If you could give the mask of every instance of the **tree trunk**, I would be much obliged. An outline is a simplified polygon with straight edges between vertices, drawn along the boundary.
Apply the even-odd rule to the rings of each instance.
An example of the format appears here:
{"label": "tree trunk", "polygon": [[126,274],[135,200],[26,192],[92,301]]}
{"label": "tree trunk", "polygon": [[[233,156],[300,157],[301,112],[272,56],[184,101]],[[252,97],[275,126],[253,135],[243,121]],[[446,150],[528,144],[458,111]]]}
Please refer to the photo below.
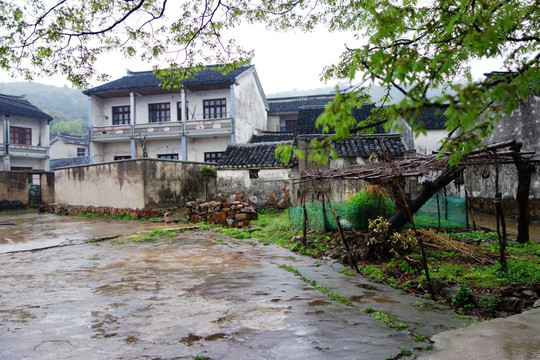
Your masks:
{"label": "tree trunk", "polygon": [[[518,230],[517,243],[525,243],[529,241],[529,226],[530,222],[529,205],[529,198],[531,179],[532,175],[536,170],[535,166],[531,164],[530,159],[524,158],[517,153],[513,156],[518,175],[518,184],[516,194],[516,200],[518,208],[517,218],[518,222]],[[513,148],[514,152],[519,152],[522,145],[521,143],[517,143]]]}
{"label": "tree trunk", "polygon": [[[411,215],[413,215],[433,196],[442,188],[449,184],[458,177],[463,168],[462,166],[447,167],[434,181],[425,181],[422,189],[415,199],[410,199],[410,196],[406,198]],[[393,191],[391,195],[393,197],[397,207],[396,211],[388,220],[390,224],[389,227],[389,232],[397,231],[410,221],[409,215],[406,207],[403,203],[403,199],[401,195]]]}

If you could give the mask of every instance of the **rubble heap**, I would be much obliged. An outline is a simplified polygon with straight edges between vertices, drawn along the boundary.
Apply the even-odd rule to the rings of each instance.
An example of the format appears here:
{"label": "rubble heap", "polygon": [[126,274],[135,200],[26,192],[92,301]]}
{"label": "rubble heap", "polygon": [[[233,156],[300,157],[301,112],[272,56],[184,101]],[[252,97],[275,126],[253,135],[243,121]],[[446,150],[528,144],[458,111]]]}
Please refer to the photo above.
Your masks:
{"label": "rubble heap", "polygon": [[254,207],[249,202],[241,201],[236,201],[230,202],[226,200],[222,201],[217,201],[205,202],[201,200],[191,201],[186,203],[186,217],[193,223],[198,223],[202,221],[227,226],[244,227],[249,225],[250,220],[257,219],[257,213]]}

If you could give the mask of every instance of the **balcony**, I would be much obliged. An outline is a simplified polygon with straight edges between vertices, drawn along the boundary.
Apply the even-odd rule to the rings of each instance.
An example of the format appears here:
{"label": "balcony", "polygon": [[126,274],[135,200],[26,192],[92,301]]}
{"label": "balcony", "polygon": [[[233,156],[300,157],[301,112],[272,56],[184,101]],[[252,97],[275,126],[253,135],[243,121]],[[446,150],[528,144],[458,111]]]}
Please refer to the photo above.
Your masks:
{"label": "balcony", "polygon": [[135,137],[139,138],[145,136],[149,138],[154,137],[177,137],[181,136],[182,132],[182,122],[164,122],[160,123],[135,124]]}
{"label": "balcony", "polygon": [[129,139],[132,134],[132,129],[130,125],[113,125],[109,126],[101,126],[92,128],[92,139],[97,140],[103,140],[105,141],[110,140]]}
{"label": "balcony", "polygon": [[190,120],[186,121],[185,128],[185,134],[188,135],[195,136],[199,135],[200,136],[218,134],[230,134],[232,131],[232,120],[229,118],[221,118],[223,119],[201,120]]}
{"label": "balcony", "polygon": [[134,129],[129,125],[119,125],[101,126],[93,127],[92,132],[92,139],[96,141],[111,141],[126,140],[130,139],[132,135],[136,138],[142,137],[153,138],[168,138],[181,137],[183,133],[187,136],[208,136],[224,134],[230,134],[232,131],[232,120],[228,118],[221,119],[201,120],[188,120],[185,124],[185,130],[183,127],[183,123],[178,121],[154,123],[147,123],[135,124]]}
{"label": "balcony", "polygon": [[[30,158],[43,159],[47,158],[47,152],[48,148],[40,146],[34,146],[14,144],[9,144],[9,155],[12,157],[25,157]],[[0,148],[3,154],[5,154],[5,147],[3,144]]]}

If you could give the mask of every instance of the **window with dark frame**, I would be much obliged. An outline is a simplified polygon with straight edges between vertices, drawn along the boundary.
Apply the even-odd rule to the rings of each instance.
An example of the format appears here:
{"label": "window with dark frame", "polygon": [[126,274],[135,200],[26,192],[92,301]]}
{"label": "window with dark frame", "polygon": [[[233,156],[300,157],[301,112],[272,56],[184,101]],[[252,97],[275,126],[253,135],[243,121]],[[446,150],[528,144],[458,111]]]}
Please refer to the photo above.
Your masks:
{"label": "window with dark frame", "polygon": [[258,179],[259,177],[259,169],[249,169],[249,178],[252,179]]}
{"label": "window with dark frame", "polygon": [[32,145],[32,130],[31,128],[27,128],[14,126],[10,126],[10,143],[13,144],[28,145]]}
{"label": "window with dark frame", "polygon": [[296,120],[286,120],[286,124],[285,129],[286,132],[295,132],[296,130]]}
{"label": "window with dark frame", "polygon": [[158,154],[158,159],[165,159],[174,160],[178,160],[179,158],[178,154]]}
{"label": "window with dark frame", "polygon": [[112,107],[113,126],[114,125],[119,125],[130,124],[130,107],[129,105],[127,106],[120,106]]}
{"label": "window with dark frame", "polygon": [[221,119],[227,117],[226,108],[226,99],[211,99],[207,100],[203,100],[203,115],[204,119]]}
{"label": "window with dark frame", "polygon": [[[182,112],[181,108],[182,106],[182,102],[177,102],[177,121],[182,121]],[[188,119],[189,121],[189,114],[188,110],[189,106],[189,102],[186,102],[185,115],[186,122]]]}
{"label": "window with dark frame", "polygon": [[86,149],[84,148],[78,147],[77,150],[77,157],[81,157],[86,156]]}
{"label": "window with dark frame", "polygon": [[122,155],[118,156],[114,156],[114,161],[118,161],[123,160],[131,159],[131,156],[129,155]]}
{"label": "window with dark frame", "polygon": [[217,163],[222,157],[224,153],[225,152],[205,152],[204,155],[204,162],[208,162]]}
{"label": "window with dark frame", "polygon": [[149,104],[149,122],[169,122],[171,121],[170,114],[170,103],[157,103],[155,104]]}

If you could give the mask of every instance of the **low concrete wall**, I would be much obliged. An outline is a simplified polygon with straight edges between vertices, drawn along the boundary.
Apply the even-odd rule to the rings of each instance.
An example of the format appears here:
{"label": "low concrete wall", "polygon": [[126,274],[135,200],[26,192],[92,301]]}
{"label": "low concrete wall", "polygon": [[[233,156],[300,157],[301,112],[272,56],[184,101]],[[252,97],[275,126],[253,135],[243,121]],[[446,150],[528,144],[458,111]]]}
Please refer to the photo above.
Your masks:
{"label": "low concrete wall", "polygon": [[28,204],[29,200],[28,191],[29,182],[28,184],[28,174],[24,172],[20,172],[0,171],[0,202],[5,201],[20,201],[24,204]]}
{"label": "low concrete wall", "polygon": [[40,173],[20,171],[0,171],[0,202],[7,201],[20,201],[25,205],[29,205],[29,177],[39,175],[41,187],[41,198],[43,203],[54,202],[54,174],[50,172],[40,172]]}
{"label": "low concrete wall", "polygon": [[290,198],[293,185],[292,180],[294,173],[292,169],[285,168],[283,169],[262,169],[258,170],[258,174],[259,178],[254,179],[250,178],[248,169],[240,169],[218,170],[218,175],[217,182],[219,199],[226,199],[230,201],[235,201],[238,194],[246,196],[249,201],[257,208],[287,208],[290,202]]}
{"label": "low concrete wall", "polygon": [[209,164],[166,160],[148,159],[133,159],[108,163],[74,167],[55,170],[55,202],[59,204],[136,209],[151,208],[167,208],[182,205],[188,201],[199,198],[204,200],[215,198],[215,179],[201,176],[200,170]]}

